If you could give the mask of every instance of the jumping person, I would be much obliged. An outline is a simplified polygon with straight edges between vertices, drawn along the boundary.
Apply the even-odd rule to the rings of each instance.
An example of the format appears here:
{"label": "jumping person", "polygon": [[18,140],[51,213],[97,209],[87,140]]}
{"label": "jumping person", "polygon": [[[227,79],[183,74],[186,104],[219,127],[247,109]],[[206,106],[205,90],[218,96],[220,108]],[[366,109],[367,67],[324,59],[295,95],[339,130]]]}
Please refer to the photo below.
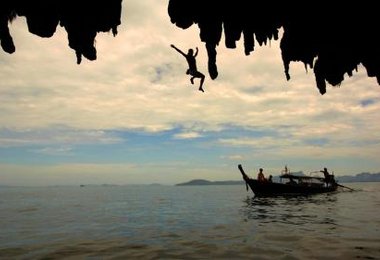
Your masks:
{"label": "jumping person", "polygon": [[197,69],[195,56],[196,57],[198,53],[198,47],[196,47],[196,52],[194,53],[193,49],[189,49],[187,54],[186,54],[182,51],[172,44],[170,46],[173,48],[185,57],[189,67],[186,72],[187,75],[191,75],[192,76],[190,79],[191,84],[194,84],[194,78],[200,78],[200,82],[199,91],[205,92],[204,91],[202,87],[205,79],[205,75],[200,72]]}

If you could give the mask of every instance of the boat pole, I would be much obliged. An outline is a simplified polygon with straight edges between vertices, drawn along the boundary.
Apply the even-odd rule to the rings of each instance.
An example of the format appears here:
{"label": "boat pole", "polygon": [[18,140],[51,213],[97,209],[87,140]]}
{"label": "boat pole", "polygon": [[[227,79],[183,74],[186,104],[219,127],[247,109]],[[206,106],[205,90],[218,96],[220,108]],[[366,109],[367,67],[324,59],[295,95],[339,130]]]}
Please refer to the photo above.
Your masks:
{"label": "boat pole", "polygon": [[249,190],[247,181],[248,181],[249,178],[244,171],[241,164],[239,164],[238,167],[242,175],[245,182],[247,192]]}
{"label": "boat pole", "polygon": [[352,191],[356,191],[353,189],[348,187],[337,183],[337,186],[351,190]]}

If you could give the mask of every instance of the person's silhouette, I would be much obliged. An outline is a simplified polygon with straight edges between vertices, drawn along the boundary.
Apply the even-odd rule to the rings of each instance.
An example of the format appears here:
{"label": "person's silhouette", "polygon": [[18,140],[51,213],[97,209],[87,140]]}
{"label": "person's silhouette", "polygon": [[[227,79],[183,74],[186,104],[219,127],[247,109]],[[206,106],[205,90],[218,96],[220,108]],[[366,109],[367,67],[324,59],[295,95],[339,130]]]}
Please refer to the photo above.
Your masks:
{"label": "person's silhouette", "polygon": [[198,53],[198,47],[196,47],[196,52],[194,53],[193,49],[189,49],[187,54],[186,54],[182,51],[172,44],[170,46],[173,48],[185,57],[187,61],[189,67],[187,71],[186,70],[186,74],[193,76],[190,78],[191,84],[194,84],[194,78],[200,78],[200,83],[199,90],[203,92],[204,92],[203,88],[202,87],[205,79],[205,75],[200,72],[197,69],[195,56],[196,57]]}

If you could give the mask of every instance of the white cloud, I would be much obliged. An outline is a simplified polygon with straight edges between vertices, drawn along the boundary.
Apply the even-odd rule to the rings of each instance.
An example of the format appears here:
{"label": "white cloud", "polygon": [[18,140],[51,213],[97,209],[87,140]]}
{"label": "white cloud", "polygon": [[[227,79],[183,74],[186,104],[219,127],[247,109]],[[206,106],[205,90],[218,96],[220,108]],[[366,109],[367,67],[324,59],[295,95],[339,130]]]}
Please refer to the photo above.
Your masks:
{"label": "white cloud", "polygon": [[238,161],[245,160],[245,156],[238,154],[233,154],[235,155],[231,155],[221,156],[222,159],[227,159],[233,161]]}
{"label": "white cloud", "polygon": [[0,130],[0,147],[15,147],[35,145],[66,145],[95,144],[114,144],[123,142],[124,140],[111,132],[107,132],[100,130],[79,130],[57,127],[55,128],[44,129],[14,130],[4,129]]}
{"label": "white cloud", "polygon": [[173,138],[178,139],[192,139],[202,137],[202,135],[200,133],[196,132],[182,132],[184,133],[180,133],[173,135]]}
{"label": "white cloud", "polygon": [[39,149],[34,150],[34,152],[41,154],[47,155],[60,156],[68,156],[73,155],[72,152],[72,147],[68,146],[61,146],[59,147],[46,147]]}

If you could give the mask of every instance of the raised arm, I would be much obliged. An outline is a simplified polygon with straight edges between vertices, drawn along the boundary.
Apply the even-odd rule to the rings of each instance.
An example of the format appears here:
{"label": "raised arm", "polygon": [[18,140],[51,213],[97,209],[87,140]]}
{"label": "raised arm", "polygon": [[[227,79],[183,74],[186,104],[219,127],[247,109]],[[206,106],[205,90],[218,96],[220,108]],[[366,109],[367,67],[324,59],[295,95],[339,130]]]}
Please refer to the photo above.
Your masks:
{"label": "raised arm", "polygon": [[198,47],[196,47],[196,51],[195,52],[194,57],[196,57],[198,53]]}
{"label": "raised arm", "polygon": [[170,46],[175,49],[175,50],[181,54],[186,57],[186,54],[179,49],[175,46],[172,44]]}

